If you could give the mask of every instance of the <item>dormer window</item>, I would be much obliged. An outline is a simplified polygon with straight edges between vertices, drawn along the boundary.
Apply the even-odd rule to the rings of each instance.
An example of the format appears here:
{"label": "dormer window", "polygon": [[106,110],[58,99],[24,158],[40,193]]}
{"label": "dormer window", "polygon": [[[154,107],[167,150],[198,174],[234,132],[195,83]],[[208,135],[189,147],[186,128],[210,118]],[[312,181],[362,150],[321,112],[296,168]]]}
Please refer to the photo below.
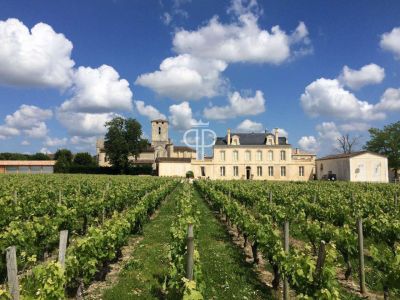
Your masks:
{"label": "dormer window", "polygon": [[239,141],[239,137],[236,135],[235,134],[232,138],[232,143],[230,144],[235,145],[239,145],[240,144]]}
{"label": "dormer window", "polygon": [[270,136],[268,136],[267,139],[267,143],[265,144],[269,145],[273,145],[274,143],[274,139]]}

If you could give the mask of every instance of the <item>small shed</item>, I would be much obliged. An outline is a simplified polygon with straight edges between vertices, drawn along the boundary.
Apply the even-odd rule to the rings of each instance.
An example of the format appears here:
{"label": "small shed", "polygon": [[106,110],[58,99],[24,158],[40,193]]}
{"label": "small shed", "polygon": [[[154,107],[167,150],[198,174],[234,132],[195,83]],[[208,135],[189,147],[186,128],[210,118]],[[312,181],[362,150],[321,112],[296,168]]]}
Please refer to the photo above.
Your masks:
{"label": "small shed", "polygon": [[385,156],[369,151],[361,151],[344,154],[331,155],[316,159],[316,172],[318,180],[334,177],[335,174],[337,180],[340,180],[356,182],[389,182],[388,160]]}
{"label": "small shed", "polygon": [[46,174],[54,172],[54,166],[56,162],[55,160],[36,160],[38,161],[30,160],[0,160],[0,174]]}

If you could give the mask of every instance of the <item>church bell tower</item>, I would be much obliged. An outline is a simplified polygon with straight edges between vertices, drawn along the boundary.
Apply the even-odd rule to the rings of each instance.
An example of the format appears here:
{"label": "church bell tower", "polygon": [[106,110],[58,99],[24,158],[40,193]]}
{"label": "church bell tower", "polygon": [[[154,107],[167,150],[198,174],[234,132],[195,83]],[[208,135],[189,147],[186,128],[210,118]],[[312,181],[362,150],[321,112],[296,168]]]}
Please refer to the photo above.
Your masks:
{"label": "church bell tower", "polygon": [[168,132],[168,128],[169,124],[167,120],[159,119],[151,121],[152,129],[151,146],[154,147],[160,146],[164,147],[169,143]]}

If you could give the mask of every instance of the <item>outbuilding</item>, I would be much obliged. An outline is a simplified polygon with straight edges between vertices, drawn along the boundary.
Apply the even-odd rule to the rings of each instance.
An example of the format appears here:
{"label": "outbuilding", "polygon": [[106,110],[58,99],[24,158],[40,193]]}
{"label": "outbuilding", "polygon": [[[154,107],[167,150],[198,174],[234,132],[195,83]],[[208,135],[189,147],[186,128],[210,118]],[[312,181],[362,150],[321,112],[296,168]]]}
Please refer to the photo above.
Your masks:
{"label": "outbuilding", "polygon": [[331,155],[316,159],[316,171],[317,179],[332,179],[356,182],[382,182],[386,183],[389,182],[388,161],[387,157],[370,151],[361,151],[357,152],[343,154]]}
{"label": "outbuilding", "polygon": [[46,174],[54,172],[54,166],[56,162],[55,160],[36,160],[38,161],[32,160],[0,160],[0,174]]}

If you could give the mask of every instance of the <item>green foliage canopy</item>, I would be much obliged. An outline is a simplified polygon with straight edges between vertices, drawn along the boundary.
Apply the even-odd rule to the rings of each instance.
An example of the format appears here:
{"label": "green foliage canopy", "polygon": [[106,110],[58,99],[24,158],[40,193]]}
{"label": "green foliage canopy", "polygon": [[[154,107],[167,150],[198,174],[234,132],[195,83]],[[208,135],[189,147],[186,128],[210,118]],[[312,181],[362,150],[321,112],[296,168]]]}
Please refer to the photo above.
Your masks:
{"label": "green foliage canopy", "polygon": [[129,156],[132,156],[136,159],[140,152],[144,150],[147,147],[148,141],[142,138],[142,131],[141,124],[136,120],[131,118],[125,119],[121,117],[117,117],[106,123],[106,126],[108,130],[105,137],[105,141],[104,145],[106,154],[113,167],[117,169],[122,173],[126,172],[130,165]]}
{"label": "green foliage canopy", "polygon": [[382,129],[374,128],[369,129],[370,136],[370,140],[366,143],[365,148],[367,150],[379,153],[388,157],[389,167],[395,169],[395,176],[398,177],[398,170],[400,167],[400,121],[386,126]]}
{"label": "green foliage canopy", "polygon": [[73,162],[75,165],[84,166],[94,166],[95,164],[95,162],[92,156],[87,152],[80,152],[82,153],[77,153],[74,158]]}

